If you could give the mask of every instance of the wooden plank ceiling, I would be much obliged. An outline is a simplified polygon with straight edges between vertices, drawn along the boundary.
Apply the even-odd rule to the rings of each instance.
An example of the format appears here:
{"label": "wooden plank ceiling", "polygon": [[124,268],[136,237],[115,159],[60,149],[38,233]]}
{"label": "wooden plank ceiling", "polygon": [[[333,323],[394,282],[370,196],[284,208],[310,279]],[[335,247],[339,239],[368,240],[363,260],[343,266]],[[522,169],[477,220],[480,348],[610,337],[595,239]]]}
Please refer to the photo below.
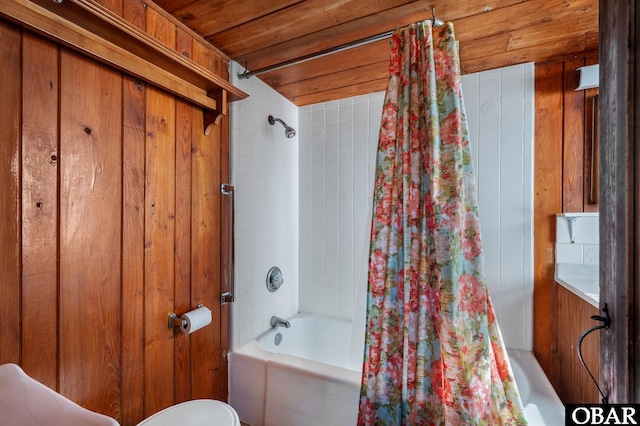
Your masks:
{"label": "wooden plank ceiling", "polygon": [[[383,33],[414,22],[430,18],[434,6],[437,18],[453,22],[460,45],[461,64],[463,74],[527,62],[540,62],[568,54],[598,50],[598,0],[436,0],[426,1],[390,0],[156,0],[156,2],[234,60],[252,71]],[[260,75],[262,80],[299,106],[385,90],[390,41],[382,40],[373,43]]]}

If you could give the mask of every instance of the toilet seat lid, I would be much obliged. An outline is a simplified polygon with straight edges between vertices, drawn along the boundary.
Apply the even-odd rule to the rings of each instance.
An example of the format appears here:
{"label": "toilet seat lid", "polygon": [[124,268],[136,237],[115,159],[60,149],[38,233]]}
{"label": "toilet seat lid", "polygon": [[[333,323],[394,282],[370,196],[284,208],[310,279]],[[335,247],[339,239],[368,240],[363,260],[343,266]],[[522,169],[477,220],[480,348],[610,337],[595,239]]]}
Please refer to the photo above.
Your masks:
{"label": "toilet seat lid", "polygon": [[139,423],[138,426],[184,425],[188,426],[240,426],[239,417],[233,408],[227,404],[221,401],[209,399],[201,399],[197,400],[187,401],[167,408],[153,415]]}

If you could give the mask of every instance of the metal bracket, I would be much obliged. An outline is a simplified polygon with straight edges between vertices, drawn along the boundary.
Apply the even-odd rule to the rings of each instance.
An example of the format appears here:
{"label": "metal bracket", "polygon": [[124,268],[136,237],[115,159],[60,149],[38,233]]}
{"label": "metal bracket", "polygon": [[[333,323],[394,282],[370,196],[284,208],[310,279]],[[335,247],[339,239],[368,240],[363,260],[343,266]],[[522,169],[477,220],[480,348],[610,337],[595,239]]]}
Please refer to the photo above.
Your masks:
{"label": "metal bracket", "polygon": [[173,313],[168,316],[168,328],[181,327],[185,327],[187,323],[187,321],[180,318],[174,313]]}
{"label": "metal bracket", "polygon": [[230,195],[234,192],[235,188],[234,186],[226,183],[222,183],[221,186],[221,193],[224,195]]}
{"label": "metal bracket", "polygon": [[224,292],[221,296],[221,305],[232,302],[235,302],[235,296],[233,295],[229,292]]}

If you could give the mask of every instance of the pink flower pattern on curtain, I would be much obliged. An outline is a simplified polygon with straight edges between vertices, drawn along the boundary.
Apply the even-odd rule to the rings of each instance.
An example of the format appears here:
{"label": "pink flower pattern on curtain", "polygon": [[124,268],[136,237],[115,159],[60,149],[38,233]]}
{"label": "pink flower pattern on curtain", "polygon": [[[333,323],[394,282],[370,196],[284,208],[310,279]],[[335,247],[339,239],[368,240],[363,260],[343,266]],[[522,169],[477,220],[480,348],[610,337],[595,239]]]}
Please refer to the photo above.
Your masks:
{"label": "pink flower pattern on curtain", "polygon": [[430,20],[395,31],[392,38],[388,88],[385,97],[377,158],[368,278],[367,325],[358,425],[525,425],[526,419],[485,283],[477,197],[461,90],[458,46],[451,23],[433,30]]}

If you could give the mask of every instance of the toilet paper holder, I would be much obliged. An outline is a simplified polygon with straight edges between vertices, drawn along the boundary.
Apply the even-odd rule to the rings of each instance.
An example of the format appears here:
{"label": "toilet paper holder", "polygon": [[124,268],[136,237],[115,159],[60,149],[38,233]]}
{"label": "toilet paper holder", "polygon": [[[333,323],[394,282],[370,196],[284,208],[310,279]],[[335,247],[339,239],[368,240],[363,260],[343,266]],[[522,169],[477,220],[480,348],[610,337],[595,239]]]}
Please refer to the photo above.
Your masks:
{"label": "toilet paper holder", "polygon": [[[179,317],[174,313],[171,313],[168,317],[168,328],[174,329],[172,328],[176,327],[186,327],[187,325],[187,321]],[[201,304],[197,304],[197,308],[203,307],[205,305]]]}

